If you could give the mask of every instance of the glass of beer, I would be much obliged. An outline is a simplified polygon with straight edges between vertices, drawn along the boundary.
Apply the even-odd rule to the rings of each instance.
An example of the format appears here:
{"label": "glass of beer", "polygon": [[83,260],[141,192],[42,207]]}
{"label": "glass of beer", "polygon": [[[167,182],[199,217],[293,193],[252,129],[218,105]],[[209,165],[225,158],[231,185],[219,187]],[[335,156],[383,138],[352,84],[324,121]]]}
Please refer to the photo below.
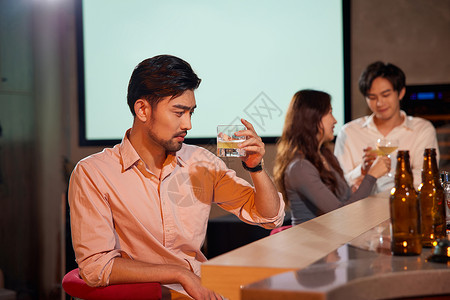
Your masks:
{"label": "glass of beer", "polygon": [[[381,138],[383,139],[378,139],[376,144],[377,146],[377,151],[379,155],[383,155],[389,157],[390,159],[390,154],[398,149],[399,143],[400,142],[396,139],[389,139]],[[386,176],[392,177],[393,175],[389,172]]]}
{"label": "glass of beer", "polygon": [[238,147],[239,144],[246,140],[246,136],[236,136],[235,134],[237,131],[246,130],[245,125],[217,125],[217,155],[220,157],[241,157],[246,155],[245,150]]}

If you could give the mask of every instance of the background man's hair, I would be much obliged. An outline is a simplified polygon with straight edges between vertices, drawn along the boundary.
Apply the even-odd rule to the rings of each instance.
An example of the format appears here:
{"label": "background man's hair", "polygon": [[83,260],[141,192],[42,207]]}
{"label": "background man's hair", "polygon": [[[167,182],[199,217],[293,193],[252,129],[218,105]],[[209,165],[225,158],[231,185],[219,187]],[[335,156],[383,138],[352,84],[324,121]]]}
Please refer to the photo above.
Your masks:
{"label": "background man's hair", "polygon": [[360,77],[359,82],[359,88],[361,93],[366,96],[371,87],[372,83],[376,78],[381,77],[386,79],[392,84],[394,91],[400,92],[405,86],[405,75],[403,71],[398,67],[389,63],[385,63],[378,61],[369,65],[363,72]]}

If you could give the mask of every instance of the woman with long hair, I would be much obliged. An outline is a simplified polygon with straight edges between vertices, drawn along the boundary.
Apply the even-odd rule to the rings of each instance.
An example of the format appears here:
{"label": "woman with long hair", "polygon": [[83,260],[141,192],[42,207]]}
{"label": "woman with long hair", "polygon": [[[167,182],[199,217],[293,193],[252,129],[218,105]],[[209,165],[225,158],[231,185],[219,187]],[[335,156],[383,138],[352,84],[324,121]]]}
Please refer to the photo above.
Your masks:
{"label": "woman with long hair", "polygon": [[282,135],[277,144],[277,152],[274,170],[275,181],[286,202],[290,206],[292,215],[292,225],[296,225],[343,206],[369,196],[377,179],[390,171],[390,158],[380,156],[374,162],[354,194],[344,179],[343,172],[329,145],[334,139],[333,129],[336,121],[332,113],[331,100],[330,95],[324,92],[312,90],[301,90],[294,95],[287,112]]}

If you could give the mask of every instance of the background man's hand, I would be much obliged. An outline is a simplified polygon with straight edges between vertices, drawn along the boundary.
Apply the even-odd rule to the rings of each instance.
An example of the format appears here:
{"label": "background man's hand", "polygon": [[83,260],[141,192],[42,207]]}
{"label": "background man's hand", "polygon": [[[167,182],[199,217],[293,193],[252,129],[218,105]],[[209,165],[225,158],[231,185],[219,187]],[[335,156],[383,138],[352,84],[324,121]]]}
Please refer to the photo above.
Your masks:
{"label": "background man's hand", "polygon": [[363,158],[363,162],[361,166],[361,173],[362,175],[366,175],[368,171],[371,167],[373,163],[376,159],[378,155],[377,150],[370,147],[366,147],[368,148],[363,149],[364,153]]}
{"label": "background man's hand", "polygon": [[391,167],[391,161],[389,157],[385,156],[379,156],[372,164],[371,168],[366,173],[378,179],[379,178],[384,175],[385,175],[390,171]]}

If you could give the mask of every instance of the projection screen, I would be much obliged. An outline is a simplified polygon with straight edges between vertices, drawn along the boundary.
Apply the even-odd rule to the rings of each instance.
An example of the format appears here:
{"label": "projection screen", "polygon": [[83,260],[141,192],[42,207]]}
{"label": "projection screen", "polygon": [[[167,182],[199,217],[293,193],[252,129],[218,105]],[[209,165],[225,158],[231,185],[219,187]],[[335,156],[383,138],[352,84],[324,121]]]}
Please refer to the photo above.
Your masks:
{"label": "projection screen", "polygon": [[348,73],[345,66],[346,4],[339,0],[292,1],[248,0],[218,1],[196,0],[187,1],[177,0],[162,1],[144,0],[77,0],[77,20],[80,114],[80,145],[109,145],[119,142],[128,128],[132,126],[132,116],[126,103],[127,84],[134,67],[142,60],[160,54],[175,55],[187,61],[202,80],[200,87],[195,91],[197,107],[192,118],[193,129],[189,131],[186,143],[207,143],[215,136],[217,124],[238,124],[240,118],[245,118],[253,124],[257,132],[267,142],[274,142],[281,134],[285,113],[293,94],[300,89],[319,89],[332,95],[333,112],[338,122],[335,131],[336,135],[345,120],[344,89]]}

